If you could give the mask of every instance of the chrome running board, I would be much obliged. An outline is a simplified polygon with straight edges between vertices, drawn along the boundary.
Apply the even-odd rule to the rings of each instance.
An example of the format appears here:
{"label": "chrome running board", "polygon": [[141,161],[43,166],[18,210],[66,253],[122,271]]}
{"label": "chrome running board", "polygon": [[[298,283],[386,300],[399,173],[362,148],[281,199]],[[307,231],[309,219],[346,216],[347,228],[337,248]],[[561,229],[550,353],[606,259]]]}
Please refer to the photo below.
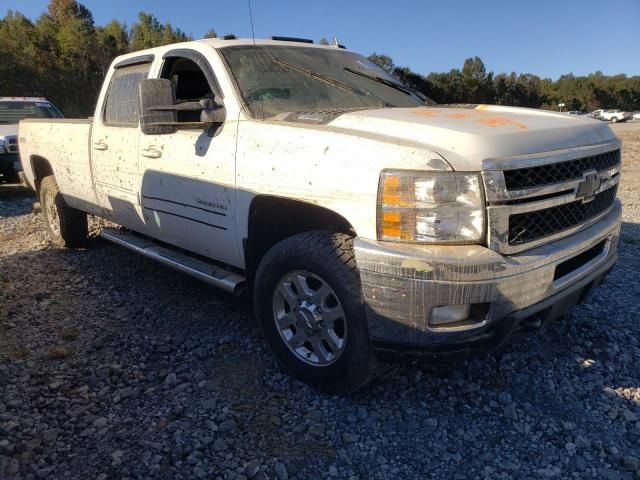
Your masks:
{"label": "chrome running board", "polygon": [[240,294],[245,286],[245,277],[222,268],[217,265],[187,255],[178,251],[160,245],[149,239],[140,237],[128,232],[110,228],[103,228],[100,234],[102,238],[127,248],[166,265],[235,295]]}

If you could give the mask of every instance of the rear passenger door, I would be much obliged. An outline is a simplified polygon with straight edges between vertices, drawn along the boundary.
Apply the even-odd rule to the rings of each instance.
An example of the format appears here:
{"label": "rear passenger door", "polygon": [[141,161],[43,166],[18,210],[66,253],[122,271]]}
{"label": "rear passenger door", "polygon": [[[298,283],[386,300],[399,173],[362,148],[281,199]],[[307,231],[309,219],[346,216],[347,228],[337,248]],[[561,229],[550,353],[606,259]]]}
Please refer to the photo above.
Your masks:
{"label": "rear passenger door", "polygon": [[[215,129],[215,134],[185,123],[200,121],[200,111],[179,111],[178,122],[185,122],[175,133],[158,135],[141,133],[139,147],[140,196],[146,234],[178,247],[233,265],[242,265],[242,260],[236,239],[235,204],[235,155],[237,122],[228,120]],[[175,89],[177,103],[213,99],[219,104],[223,103],[222,93],[210,64],[204,54],[191,49],[178,49],[164,54],[157,76],[171,80]]]}
{"label": "rear passenger door", "polygon": [[96,114],[93,125],[90,146],[96,194],[104,215],[117,223],[137,231],[145,230],[139,200],[140,172],[138,162],[138,148],[140,132],[138,116],[138,86],[140,81],[147,78],[151,67],[152,58],[146,56],[126,60],[116,65],[108,79],[108,88],[102,104],[102,110]]}

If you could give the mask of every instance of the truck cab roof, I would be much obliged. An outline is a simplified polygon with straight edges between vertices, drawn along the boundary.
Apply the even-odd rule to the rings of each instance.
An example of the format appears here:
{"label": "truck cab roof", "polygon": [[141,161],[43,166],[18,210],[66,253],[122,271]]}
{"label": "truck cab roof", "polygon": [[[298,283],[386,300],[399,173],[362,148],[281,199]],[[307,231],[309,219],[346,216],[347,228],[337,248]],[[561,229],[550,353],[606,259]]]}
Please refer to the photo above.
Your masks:
{"label": "truck cab roof", "polygon": [[46,98],[42,97],[18,97],[2,96],[4,97],[0,97],[0,102],[10,101],[15,102],[45,102],[50,103]]}
{"label": "truck cab roof", "polygon": [[290,38],[290,40],[270,39],[234,38],[225,39],[221,38],[202,39],[187,42],[175,43],[125,54],[118,57],[114,60],[117,63],[130,58],[135,58],[147,55],[161,55],[168,51],[181,48],[189,48],[203,45],[207,45],[215,49],[219,49],[232,46],[245,46],[249,45],[264,46],[284,46],[313,48],[335,50],[339,49],[344,51],[344,46],[335,44],[325,45],[321,44],[309,43],[303,39],[294,39],[291,37],[272,37],[275,38]]}

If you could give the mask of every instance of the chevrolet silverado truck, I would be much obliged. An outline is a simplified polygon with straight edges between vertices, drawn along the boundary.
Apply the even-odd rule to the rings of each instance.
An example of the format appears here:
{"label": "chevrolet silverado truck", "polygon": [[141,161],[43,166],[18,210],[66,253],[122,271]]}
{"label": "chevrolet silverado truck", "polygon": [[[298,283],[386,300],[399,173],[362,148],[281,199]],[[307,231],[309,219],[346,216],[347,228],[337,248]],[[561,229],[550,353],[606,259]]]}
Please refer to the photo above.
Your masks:
{"label": "chevrolet silverado truck", "polygon": [[18,129],[19,121],[26,118],[61,118],[62,115],[59,110],[43,97],[0,97],[0,183],[17,182],[22,169],[20,162],[18,148]]}
{"label": "chevrolet silverado truck", "polygon": [[614,265],[621,221],[621,203],[615,198],[621,170],[620,143],[606,123],[542,110],[482,105],[436,105],[366,59],[337,45],[325,46],[282,37],[254,41],[227,37],[171,45],[120,56],[112,62],[91,120],[23,120],[18,137],[27,181],[37,191],[51,239],[62,246],[77,247],[87,241],[87,214],[107,219],[120,226],[100,233],[106,239],[234,293],[246,290],[252,297],[258,321],[280,364],[295,376],[326,392],[348,392],[366,384],[379,361],[405,356],[447,361],[501,347],[516,333],[536,328],[545,320],[557,318],[585,299]]}

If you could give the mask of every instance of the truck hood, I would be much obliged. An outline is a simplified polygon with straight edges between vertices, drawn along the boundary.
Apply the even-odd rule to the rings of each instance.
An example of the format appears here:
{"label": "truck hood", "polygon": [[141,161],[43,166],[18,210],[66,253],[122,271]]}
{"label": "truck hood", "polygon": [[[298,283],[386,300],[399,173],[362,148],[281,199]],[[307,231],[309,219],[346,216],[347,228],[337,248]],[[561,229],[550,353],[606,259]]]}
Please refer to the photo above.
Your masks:
{"label": "truck hood", "polygon": [[455,171],[476,171],[481,169],[483,160],[519,156],[596,144],[613,140],[615,136],[607,124],[597,120],[537,109],[481,105],[446,106],[409,108],[394,108],[360,111],[343,114],[331,121],[328,125],[335,128],[366,134],[374,134],[390,141],[419,143],[436,152],[446,159]]}
{"label": "truck hood", "polygon": [[13,136],[18,135],[18,131],[19,127],[18,124],[14,124],[8,125],[0,124],[0,137],[9,136]]}

